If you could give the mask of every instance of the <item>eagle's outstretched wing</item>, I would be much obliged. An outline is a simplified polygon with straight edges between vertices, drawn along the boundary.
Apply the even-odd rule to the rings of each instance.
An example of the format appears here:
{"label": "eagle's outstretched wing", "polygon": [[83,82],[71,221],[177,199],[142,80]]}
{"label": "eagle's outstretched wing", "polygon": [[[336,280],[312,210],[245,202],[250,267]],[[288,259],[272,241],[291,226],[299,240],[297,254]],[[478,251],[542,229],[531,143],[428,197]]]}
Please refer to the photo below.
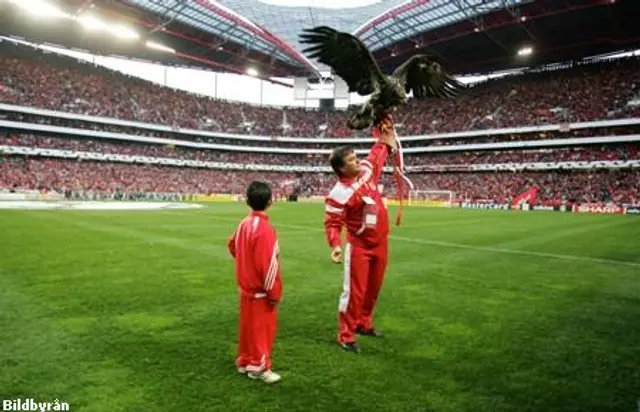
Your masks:
{"label": "eagle's outstretched wing", "polygon": [[439,63],[434,60],[431,56],[425,55],[415,55],[406,61],[394,71],[393,77],[397,78],[404,86],[407,93],[413,91],[414,98],[419,99],[424,99],[428,97],[453,97],[464,87],[461,83],[444,71]]}
{"label": "eagle's outstretched wing", "polygon": [[385,77],[369,51],[361,41],[349,33],[341,32],[326,26],[320,26],[305,30],[300,36],[300,43],[312,45],[302,51],[311,58],[316,58],[321,62],[331,67],[336,75],[340,76],[347,84],[350,92],[356,92],[364,97],[379,89],[380,84],[386,81]]}

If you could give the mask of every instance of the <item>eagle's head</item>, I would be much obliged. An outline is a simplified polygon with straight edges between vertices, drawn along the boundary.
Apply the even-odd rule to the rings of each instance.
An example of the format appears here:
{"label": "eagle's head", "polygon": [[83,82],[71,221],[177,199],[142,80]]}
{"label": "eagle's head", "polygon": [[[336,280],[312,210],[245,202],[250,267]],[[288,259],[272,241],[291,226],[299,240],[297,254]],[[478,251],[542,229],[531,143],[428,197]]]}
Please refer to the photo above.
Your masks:
{"label": "eagle's head", "polygon": [[396,103],[403,104],[407,102],[407,96],[406,91],[404,85],[400,81],[400,80],[390,75],[389,80],[393,88],[394,94],[396,98]]}
{"label": "eagle's head", "polygon": [[436,62],[421,62],[419,66],[421,71],[427,71],[432,74],[440,74],[442,70],[442,68],[440,64]]}

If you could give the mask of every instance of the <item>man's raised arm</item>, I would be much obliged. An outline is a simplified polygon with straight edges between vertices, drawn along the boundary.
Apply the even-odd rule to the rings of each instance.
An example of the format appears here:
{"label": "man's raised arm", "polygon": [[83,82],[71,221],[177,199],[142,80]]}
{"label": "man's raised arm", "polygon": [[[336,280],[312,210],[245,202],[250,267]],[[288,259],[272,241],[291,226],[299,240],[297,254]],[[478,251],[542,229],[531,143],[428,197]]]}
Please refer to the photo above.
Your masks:
{"label": "man's raised arm", "polygon": [[370,180],[378,182],[381,176],[385,164],[389,154],[395,152],[397,146],[395,133],[393,127],[393,123],[390,117],[388,117],[372,129],[372,135],[376,140],[369,154],[365,160],[361,161],[361,165],[366,168],[368,168],[372,171]]}

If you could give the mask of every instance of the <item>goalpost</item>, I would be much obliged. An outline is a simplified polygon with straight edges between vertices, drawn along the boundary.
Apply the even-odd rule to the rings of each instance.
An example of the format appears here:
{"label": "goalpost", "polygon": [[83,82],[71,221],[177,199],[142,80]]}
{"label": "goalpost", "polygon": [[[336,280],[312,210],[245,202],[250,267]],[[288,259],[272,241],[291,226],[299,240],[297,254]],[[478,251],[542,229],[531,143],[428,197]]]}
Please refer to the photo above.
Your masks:
{"label": "goalpost", "polygon": [[418,205],[440,207],[452,207],[455,200],[455,194],[453,191],[439,190],[413,190],[409,192],[408,204],[413,206]]}

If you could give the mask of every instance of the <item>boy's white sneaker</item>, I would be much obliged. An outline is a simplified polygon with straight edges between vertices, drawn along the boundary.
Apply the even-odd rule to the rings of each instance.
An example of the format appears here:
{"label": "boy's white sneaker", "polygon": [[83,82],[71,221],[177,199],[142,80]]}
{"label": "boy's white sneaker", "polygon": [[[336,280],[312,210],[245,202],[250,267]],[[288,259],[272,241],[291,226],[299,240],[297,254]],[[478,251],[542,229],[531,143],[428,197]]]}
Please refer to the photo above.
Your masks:
{"label": "boy's white sneaker", "polygon": [[240,374],[246,374],[247,372],[247,371],[246,367],[237,367],[237,372]]}
{"label": "boy's white sneaker", "polygon": [[250,372],[248,373],[248,377],[255,380],[262,380],[263,382],[271,384],[271,383],[275,383],[281,380],[281,376],[278,374],[270,370],[267,370],[259,374],[254,374]]}

